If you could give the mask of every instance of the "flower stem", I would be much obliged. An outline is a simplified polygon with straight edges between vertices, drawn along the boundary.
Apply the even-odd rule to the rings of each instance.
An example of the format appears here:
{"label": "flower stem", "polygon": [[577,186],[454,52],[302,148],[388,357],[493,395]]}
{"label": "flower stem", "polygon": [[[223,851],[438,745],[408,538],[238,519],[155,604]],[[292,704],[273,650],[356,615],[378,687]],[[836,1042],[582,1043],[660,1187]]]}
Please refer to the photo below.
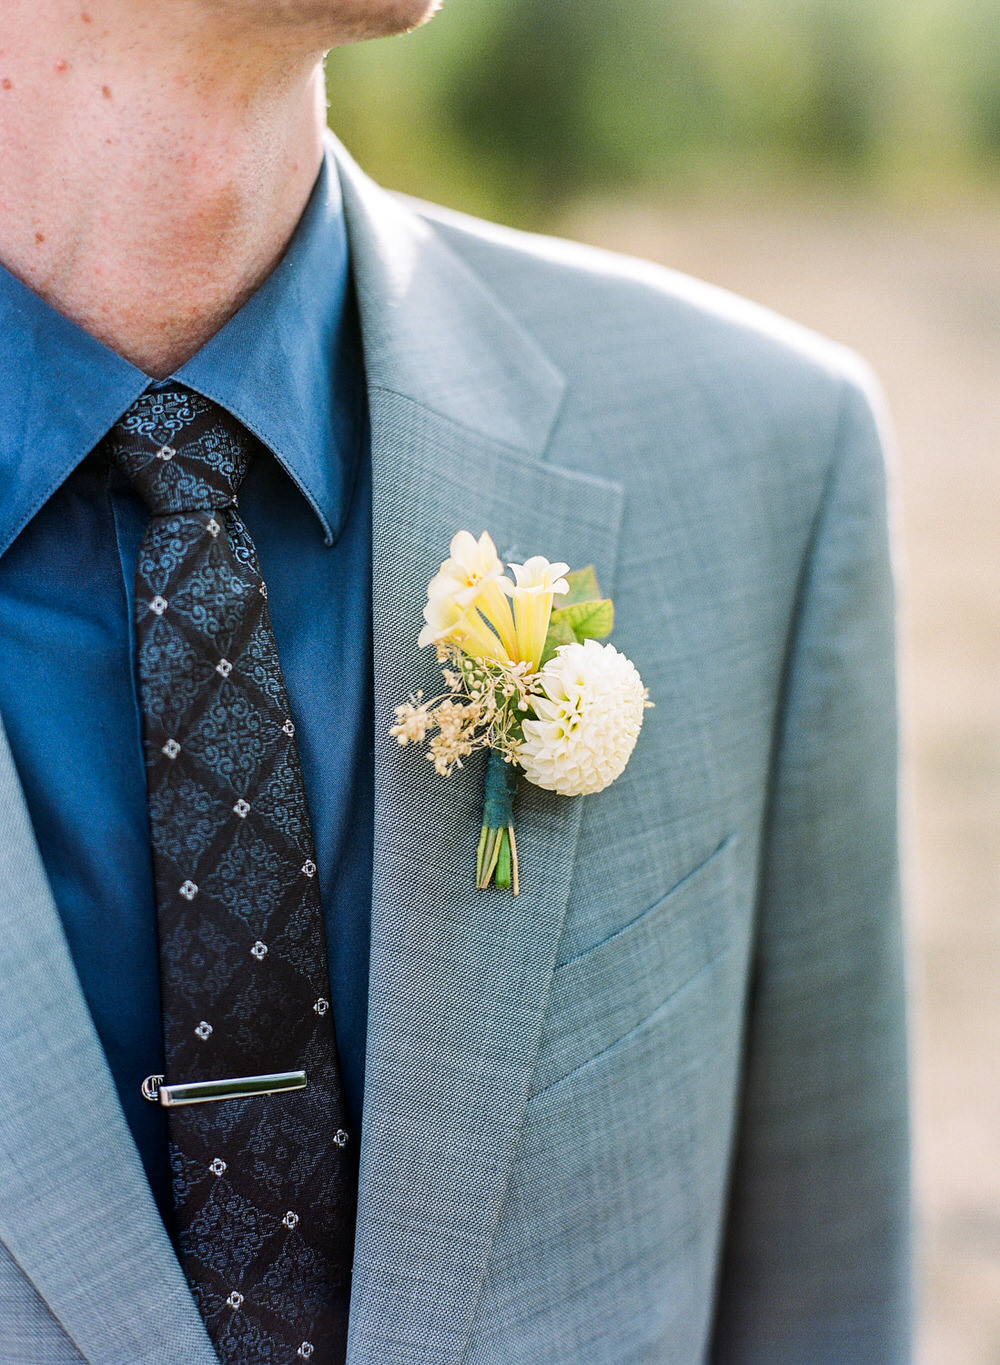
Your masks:
{"label": "flower stem", "polygon": [[497,751],[490,750],[484,786],[483,820],[477,852],[476,883],[478,888],[484,889],[494,884],[501,889],[511,889],[515,896],[519,890],[517,855],[513,829],[513,802],[517,786],[517,773],[514,765],[505,762]]}

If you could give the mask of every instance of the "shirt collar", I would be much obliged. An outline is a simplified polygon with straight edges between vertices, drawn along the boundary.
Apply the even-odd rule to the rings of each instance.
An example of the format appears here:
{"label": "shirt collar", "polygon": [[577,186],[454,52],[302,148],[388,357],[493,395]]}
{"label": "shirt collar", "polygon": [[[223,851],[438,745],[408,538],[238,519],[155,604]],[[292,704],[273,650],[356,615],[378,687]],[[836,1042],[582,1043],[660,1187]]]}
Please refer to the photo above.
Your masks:
{"label": "shirt collar", "polygon": [[[285,254],[276,269],[226,325],[171,377],[222,405],[270,449],[316,512],[328,544],[334,543],[346,519],[363,437],[364,382],[358,333],[349,292],[347,240],[337,171],[327,151],[312,195]],[[33,516],[151,382],[148,376],[54,310],[0,265],[0,535],[1,554]]]}

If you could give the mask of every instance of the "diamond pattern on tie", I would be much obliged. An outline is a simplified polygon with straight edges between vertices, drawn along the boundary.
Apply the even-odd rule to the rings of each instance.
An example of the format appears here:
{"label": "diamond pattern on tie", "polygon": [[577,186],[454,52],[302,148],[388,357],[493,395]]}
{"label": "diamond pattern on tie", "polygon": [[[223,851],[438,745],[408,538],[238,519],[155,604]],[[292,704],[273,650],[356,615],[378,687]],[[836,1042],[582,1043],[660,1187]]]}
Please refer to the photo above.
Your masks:
{"label": "diamond pattern on tie", "polygon": [[169,1109],[172,1172],[181,1254],[188,1280],[221,1360],[227,1365],[266,1361],[288,1365],[304,1358],[326,1365],[344,1360],[356,1197],[355,1143],[348,1141],[337,1060],[314,849],[292,722],[256,552],[236,509],[237,492],[253,453],[253,439],[228,413],[180,386],[143,394],[101,444],[106,457],[129,477],[151,509],[136,580],[136,636],[159,925],[167,1085],[305,1069],[309,1082],[305,1090]]}

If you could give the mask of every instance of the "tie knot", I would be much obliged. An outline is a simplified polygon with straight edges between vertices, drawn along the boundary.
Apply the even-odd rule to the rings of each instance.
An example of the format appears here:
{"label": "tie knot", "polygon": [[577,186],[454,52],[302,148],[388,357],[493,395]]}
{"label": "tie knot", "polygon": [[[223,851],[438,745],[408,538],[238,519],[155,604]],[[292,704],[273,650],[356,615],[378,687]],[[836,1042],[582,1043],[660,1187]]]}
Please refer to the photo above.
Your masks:
{"label": "tie knot", "polygon": [[109,461],[128,477],[155,515],[202,510],[216,510],[233,504],[252,456],[252,438],[242,425],[217,404],[188,389],[179,387],[147,391],[133,404],[102,441],[100,449]]}

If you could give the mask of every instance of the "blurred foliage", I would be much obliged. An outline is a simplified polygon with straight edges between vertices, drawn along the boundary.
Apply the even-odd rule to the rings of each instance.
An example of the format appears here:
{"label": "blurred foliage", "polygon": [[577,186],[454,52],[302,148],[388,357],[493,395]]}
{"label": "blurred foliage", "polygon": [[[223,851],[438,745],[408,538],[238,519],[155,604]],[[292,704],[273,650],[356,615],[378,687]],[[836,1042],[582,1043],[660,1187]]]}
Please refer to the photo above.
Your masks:
{"label": "blurred foliage", "polygon": [[473,211],[528,224],[544,224],[581,195],[754,183],[777,187],[834,179],[866,191],[935,194],[960,182],[995,177],[1000,166],[1000,7],[995,0],[705,0],[693,6],[689,0],[448,0],[437,19],[412,35],[335,51],[327,61],[331,124],[369,171],[389,185]]}

